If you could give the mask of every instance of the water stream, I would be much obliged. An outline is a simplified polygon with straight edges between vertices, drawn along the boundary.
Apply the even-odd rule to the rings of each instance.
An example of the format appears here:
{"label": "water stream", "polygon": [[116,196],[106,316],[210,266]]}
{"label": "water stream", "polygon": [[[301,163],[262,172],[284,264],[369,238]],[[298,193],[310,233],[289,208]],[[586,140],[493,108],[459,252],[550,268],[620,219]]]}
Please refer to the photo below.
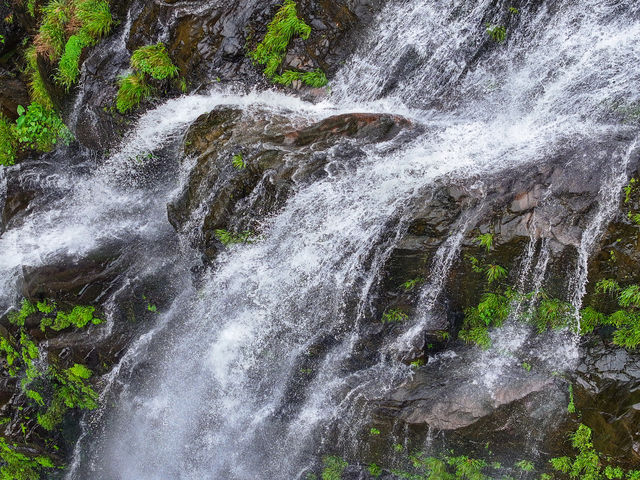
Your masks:
{"label": "water stream", "polygon": [[[417,318],[387,341],[376,358],[358,361],[359,343],[370,317],[369,298],[392,248],[404,235],[406,213],[433,183],[442,178],[481,178],[559,155],[567,147],[635,136],[634,127],[609,121],[609,102],[623,99],[630,104],[639,99],[640,4],[631,0],[612,2],[600,0],[526,2],[509,18],[490,8],[491,1],[390,0],[363,43],[332,83],[333,94],[316,106],[280,92],[239,93],[220,89],[170,100],[143,115],[117,151],[102,159],[76,150],[73,166],[51,158],[35,179],[47,193],[24,221],[0,235],[0,306],[3,311],[17,303],[22,265],[39,266],[57,257],[81,257],[107,244],[124,241],[135,247],[127,275],[132,279],[170,268],[178,294],[159,315],[155,326],[132,343],[104,382],[103,409],[84,415],[82,434],[66,476],[67,480],[204,480],[298,479],[335,442],[345,452],[358,442],[358,425],[369,418],[368,398],[378,398],[412,376],[412,371],[392,353],[409,349],[425,328],[464,238],[475,227],[483,207],[460,218],[433,260],[432,276],[423,284]],[[256,106],[274,113],[295,113],[301,126],[343,112],[401,112],[426,132],[404,145],[365,145],[366,157],[352,169],[327,169],[328,176],[296,190],[279,213],[265,220],[258,242],[230,247],[221,253],[200,283],[193,284],[191,270],[200,257],[168,224],[166,206],[182,187],[189,164],[181,162],[178,146],[189,123],[219,105],[235,105],[249,115]],[[565,296],[578,308],[585,290],[588,256],[616,205],[616,195],[626,178],[626,164],[635,147],[631,141],[622,141],[611,160],[611,175],[603,175],[601,208],[593,214],[582,236],[574,281]],[[490,391],[504,369],[516,362],[531,332],[518,324],[508,326],[498,340],[498,350],[515,352],[515,357],[483,353],[473,368],[484,369],[480,381]],[[533,225],[528,253],[523,258],[521,284],[543,289],[550,252]],[[537,356],[550,365],[558,359],[569,369],[579,353],[572,337],[559,333]],[[507,22],[509,39],[504,45],[491,42],[484,31],[486,22]],[[165,172],[149,182],[139,158],[148,166],[162,165]],[[593,166],[585,155],[584,164],[574,164],[576,174]],[[480,179],[476,190],[489,190]],[[311,364],[311,374],[300,375]]]}

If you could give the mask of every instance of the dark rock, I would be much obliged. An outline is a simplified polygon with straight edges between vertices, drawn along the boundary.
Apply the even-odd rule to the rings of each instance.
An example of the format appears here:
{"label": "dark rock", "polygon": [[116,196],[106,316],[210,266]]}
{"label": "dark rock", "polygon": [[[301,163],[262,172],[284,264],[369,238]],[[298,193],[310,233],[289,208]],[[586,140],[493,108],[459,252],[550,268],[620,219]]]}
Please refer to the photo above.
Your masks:
{"label": "dark rock", "polygon": [[581,421],[594,430],[594,443],[597,450],[621,462],[627,463],[633,457],[636,463],[640,460],[640,432],[638,428],[640,421],[640,354],[617,347],[594,342],[586,348],[584,358],[576,370],[576,380],[574,391],[576,408],[581,412]]}
{"label": "dark rock", "polygon": [[[192,239],[210,258],[214,256],[219,245],[214,233],[216,229],[228,228],[230,219],[235,218],[232,226],[242,230],[254,227],[257,219],[277,210],[296,186],[312,182],[326,175],[324,168],[330,159],[326,152],[332,146],[332,160],[341,159],[346,167],[361,154],[351,143],[343,142],[347,139],[370,143],[384,141],[394,137],[403,129],[411,126],[410,122],[400,117],[389,115],[355,114],[334,116],[304,128],[296,128],[289,118],[263,112],[247,115],[236,109],[222,107],[198,119],[190,128],[185,138],[185,154],[196,158],[196,163],[191,171],[189,180],[181,195],[168,206],[170,223],[180,231],[188,230]],[[242,154],[247,167],[238,171],[232,167],[231,161],[234,154]],[[245,202],[252,195],[259,195],[259,201]],[[194,224],[201,224],[194,235]],[[193,218],[197,214],[203,218]]]}

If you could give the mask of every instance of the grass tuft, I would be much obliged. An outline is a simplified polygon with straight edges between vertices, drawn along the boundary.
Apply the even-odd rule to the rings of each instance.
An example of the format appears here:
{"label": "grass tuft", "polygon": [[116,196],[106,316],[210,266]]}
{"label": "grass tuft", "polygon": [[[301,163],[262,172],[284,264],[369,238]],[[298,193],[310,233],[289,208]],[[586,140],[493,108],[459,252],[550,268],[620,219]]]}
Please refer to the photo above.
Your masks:
{"label": "grass tuft", "polygon": [[66,37],[66,26],[71,18],[71,5],[65,0],[52,0],[42,8],[42,19],[39,30],[34,42],[38,53],[49,57],[52,62],[58,60],[63,53]]}
{"label": "grass tuft", "polygon": [[18,144],[12,123],[5,116],[0,113],[0,165],[5,166],[13,165],[15,161]]}
{"label": "grass tuft", "polygon": [[274,77],[278,68],[284,59],[288,45],[294,36],[299,36],[306,41],[311,32],[311,27],[297,16],[296,2],[293,0],[285,0],[271,22],[269,23],[265,37],[249,55],[258,64],[265,65],[264,74],[270,78]]}
{"label": "grass tuft", "polygon": [[95,41],[99,38],[103,37],[109,34],[113,25],[113,21],[108,2],[104,0],[75,0],[75,15],[81,24],[81,30]]}
{"label": "grass tuft", "polygon": [[158,44],[141,47],[134,51],[131,58],[131,67],[141,72],[149,75],[155,79],[160,80],[176,77],[180,70],[173,64],[166,51],[163,42]]}
{"label": "grass tuft", "polygon": [[121,77],[119,81],[119,89],[117,94],[116,105],[117,109],[122,115],[134,109],[146,98],[152,96],[154,91],[153,87],[147,84],[145,77],[143,73],[137,72]]}
{"label": "grass tuft", "polygon": [[82,32],[78,34],[72,35],[66,43],[65,50],[60,60],[56,77],[56,81],[68,91],[77,80],[80,72],[80,59],[83,49],[87,46],[91,44],[92,39]]}

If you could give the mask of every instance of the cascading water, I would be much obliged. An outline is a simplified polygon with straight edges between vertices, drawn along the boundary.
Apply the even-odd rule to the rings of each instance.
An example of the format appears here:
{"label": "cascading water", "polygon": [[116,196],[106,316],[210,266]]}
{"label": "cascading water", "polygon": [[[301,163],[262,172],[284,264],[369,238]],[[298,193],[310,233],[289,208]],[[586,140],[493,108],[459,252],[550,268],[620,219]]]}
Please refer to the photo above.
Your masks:
{"label": "cascading water", "polygon": [[[609,103],[622,100],[630,104],[639,99],[640,5],[633,1],[525,2],[516,14],[489,1],[470,2],[389,1],[361,48],[336,76],[332,96],[317,105],[272,92],[241,95],[219,91],[173,99],[144,115],[116,153],[94,169],[95,160],[74,151],[83,161],[67,168],[48,161],[36,178],[48,193],[23,221],[2,234],[0,268],[3,310],[16,302],[20,265],[38,265],[57,256],[78,257],[103,245],[135,235],[135,251],[129,255],[131,278],[169,269],[176,294],[153,328],[135,341],[106,379],[100,411],[84,415],[83,432],[66,479],[223,479],[233,480],[302,478],[320,453],[354,453],[373,412],[369,400],[383,397],[414,374],[399,358],[424,333],[464,238],[476,227],[485,206],[483,201],[460,218],[432,261],[432,276],[425,281],[415,318],[389,335],[374,355],[359,358],[373,309],[369,303],[391,252],[405,234],[410,210],[439,179],[447,178],[476,179],[474,189],[482,193],[491,189],[484,178],[563,154],[568,146],[595,145],[615,137],[613,175],[605,176],[601,188],[603,203],[581,236],[575,285],[566,295],[578,307],[585,288],[587,257],[615,205],[637,133],[632,126],[610,123]],[[220,253],[201,281],[194,285],[190,269],[199,262],[196,252],[168,225],[165,206],[180,188],[190,164],[188,159],[180,170],[177,144],[190,122],[219,105],[238,106],[250,117],[256,104],[273,113],[294,112],[301,125],[343,112],[402,112],[419,128],[411,139],[364,146],[365,157],[344,168],[329,150],[325,177],[308,185],[298,186],[280,211],[267,219],[254,243],[233,246]],[[504,369],[513,367],[530,334],[527,328],[511,323],[496,340],[499,353],[480,354],[468,368],[482,390],[493,391]],[[542,289],[550,253],[544,239],[534,261],[538,239],[545,227],[532,222],[529,255],[524,255],[522,283]],[[535,354],[548,368],[570,368],[578,352],[572,337],[560,333]],[[484,24],[507,22],[509,39],[504,46],[489,40]],[[584,164],[571,164],[577,175],[602,164],[602,159],[583,157]],[[152,182],[144,175],[150,163],[170,166]]]}

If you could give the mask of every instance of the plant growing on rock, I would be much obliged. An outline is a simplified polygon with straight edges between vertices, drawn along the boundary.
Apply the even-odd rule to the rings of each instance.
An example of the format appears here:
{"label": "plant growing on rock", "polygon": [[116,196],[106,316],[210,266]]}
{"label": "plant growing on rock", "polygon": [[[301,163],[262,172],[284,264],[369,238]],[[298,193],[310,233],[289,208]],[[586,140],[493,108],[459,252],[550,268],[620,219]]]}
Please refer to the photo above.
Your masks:
{"label": "plant growing on rock", "polygon": [[239,170],[243,170],[246,168],[246,164],[241,153],[237,153],[239,154],[235,154],[232,158],[232,165],[235,169]]}
{"label": "plant growing on rock", "polygon": [[10,445],[4,437],[0,437],[0,458],[4,464],[0,468],[0,480],[37,480],[41,478],[41,474],[44,469],[50,469],[54,467],[52,460],[48,457],[43,455],[30,456],[25,453],[21,452],[17,444]]}
{"label": "plant growing on rock", "polygon": [[140,47],[133,52],[130,61],[130,66],[135,71],[119,78],[119,88],[116,100],[116,108],[122,115],[137,108],[143,100],[152,96],[155,92],[155,88],[148,83],[149,77],[155,80],[164,80],[177,77],[179,70],[173,63],[167,53],[163,43]]}
{"label": "plant growing on rock", "polygon": [[0,165],[6,166],[13,165],[15,161],[18,144],[16,137],[15,139],[14,130],[12,124],[5,116],[0,113]]}
{"label": "plant growing on rock", "polygon": [[478,244],[486,248],[487,252],[488,252],[492,249],[494,241],[494,234],[490,233],[486,233],[480,235],[476,237],[476,242],[477,240]]}
{"label": "plant growing on rock", "polygon": [[345,460],[340,457],[334,456],[328,456],[323,459],[324,468],[322,472],[321,480],[342,480],[342,475],[348,464]]}
{"label": "plant growing on rock", "polygon": [[29,105],[26,110],[23,106],[18,106],[18,112],[19,116],[16,122],[15,135],[19,143],[29,148],[44,152],[52,150],[59,140],[67,144],[74,138],[59,116],[55,111],[47,109],[38,103],[34,102]]}
{"label": "plant growing on rock", "polygon": [[494,25],[487,23],[486,26],[486,31],[490,38],[497,43],[501,43],[505,41],[506,37],[506,29],[504,26]]}
{"label": "plant growing on rock", "polygon": [[383,313],[381,320],[383,324],[390,323],[395,323],[402,322],[408,320],[408,315],[400,309],[392,309]]}
{"label": "plant growing on rock", "polygon": [[121,114],[125,114],[130,111],[135,109],[145,99],[152,96],[155,90],[153,87],[147,84],[144,74],[140,73],[133,73],[119,78],[119,88],[116,100],[116,108]]}
{"label": "plant growing on rock", "polygon": [[322,87],[328,83],[326,76],[322,70],[318,69],[311,72],[300,72],[288,70],[278,76],[277,71],[285,57],[289,43],[296,35],[304,40],[308,39],[311,32],[311,27],[298,17],[296,2],[292,0],[285,0],[267,28],[267,32],[263,40],[247,55],[256,63],[265,66],[264,75],[276,83],[288,86],[298,79],[311,87]]}
{"label": "plant growing on rock", "polygon": [[172,62],[167,53],[163,43],[157,43],[159,44],[140,47],[132,54],[130,62],[131,67],[158,80],[162,80],[168,78],[173,78],[177,76],[179,72],[178,68]]}
{"label": "plant growing on rock", "polygon": [[630,470],[625,472],[621,467],[609,465],[603,467],[603,456],[597,451],[596,451],[592,442],[592,431],[588,426],[581,424],[571,437],[571,446],[578,451],[574,458],[566,456],[551,459],[550,464],[556,472],[563,474],[572,479],[592,480],[617,479],[626,478],[630,480],[637,480],[640,476],[640,471],[636,470]]}
{"label": "plant growing on rock", "polygon": [[229,246],[234,244],[245,243],[249,243],[254,235],[252,231],[246,231],[239,233],[234,233],[224,229],[215,229],[215,235],[221,243],[225,246]]}

